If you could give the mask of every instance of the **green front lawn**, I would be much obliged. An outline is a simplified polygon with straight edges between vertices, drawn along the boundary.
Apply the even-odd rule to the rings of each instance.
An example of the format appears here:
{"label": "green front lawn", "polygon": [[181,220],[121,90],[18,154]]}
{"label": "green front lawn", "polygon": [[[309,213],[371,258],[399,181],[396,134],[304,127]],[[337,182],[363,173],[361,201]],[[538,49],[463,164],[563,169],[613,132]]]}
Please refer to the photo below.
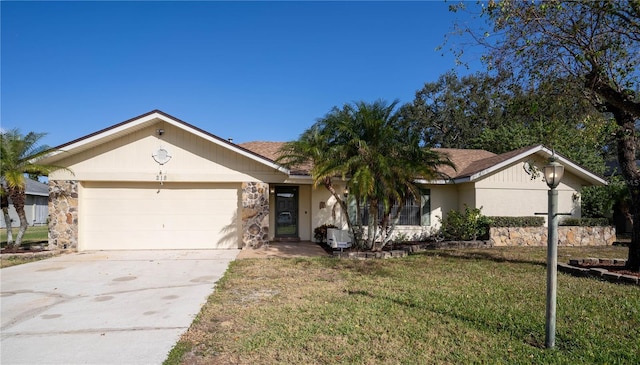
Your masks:
{"label": "green front lawn", "polygon": [[[48,242],[48,226],[29,226],[23,238],[23,244],[28,244],[44,242]],[[0,229],[0,246],[5,248],[7,241],[7,229]],[[17,235],[19,229],[17,227],[12,229],[13,236],[14,242]]]}
{"label": "green front lawn", "polygon": [[[50,257],[55,254],[51,252],[51,255],[42,255],[20,254],[13,255],[11,254],[4,254],[0,259],[0,268],[8,267],[40,260]],[[31,244],[46,243],[48,240],[48,226],[30,226],[24,234],[22,246],[28,248]],[[0,247],[4,248],[7,243],[7,229],[0,229]],[[14,242],[18,232],[18,228],[13,228],[12,230]]]}
{"label": "green front lawn", "polygon": [[[559,273],[556,350],[545,350],[545,289],[546,283],[545,248],[504,248],[431,251],[403,259],[373,260],[364,261],[328,258],[302,259],[260,259],[235,261],[221,280],[196,319],[172,351],[166,364],[205,364],[209,363],[258,364],[450,364],[473,363],[500,364],[625,364],[640,363],[640,287],[616,284]],[[622,247],[561,248],[558,261],[565,262],[571,257],[595,257],[626,258],[626,249]]]}

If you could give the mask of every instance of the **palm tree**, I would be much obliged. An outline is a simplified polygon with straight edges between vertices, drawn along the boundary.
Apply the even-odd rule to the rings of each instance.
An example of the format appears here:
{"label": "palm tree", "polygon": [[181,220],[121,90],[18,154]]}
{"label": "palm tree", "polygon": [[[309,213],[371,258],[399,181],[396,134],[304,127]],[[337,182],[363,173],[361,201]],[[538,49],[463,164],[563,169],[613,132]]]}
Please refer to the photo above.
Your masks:
{"label": "palm tree", "polygon": [[[60,168],[58,166],[38,164],[38,160],[48,153],[49,147],[44,145],[38,145],[38,142],[47,134],[31,132],[23,136],[18,129],[0,132],[0,174],[2,195],[6,196],[11,200],[20,220],[20,227],[16,237],[15,243],[8,239],[7,246],[12,247],[18,246],[22,243],[22,239],[28,227],[28,223],[24,208],[26,197],[25,193],[26,175],[33,176],[46,176],[51,172]],[[7,226],[10,227],[10,222],[7,222]]]}
{"label": "palm tree", "polygon": [[7,243],[13,243],[13,236],[11,220],[9,213],[9,205],[8,194],[6,191],[4,182],[0,180],[0,208],[2,211],[4,221],[6,226],[7,234]]}
{"label": "palm tree", "polygon": [[335,149],[330,144],[330,139],[320,121],[301,134],[298,140],[285,143],[279,151],[280,155],[276,161],[286,167],[291,169],[305,167],[309,168],[312,178],[314,187],[323,186],[329,191],[347,216],[347,221],[350,231],[352,227],[351,221],[348,216],[348,208],[347,203],[336,190],[332,179],[341,173],[337,159],[331,157]]}
{"label": "palm tree", "polygon": [[421,145],[419,135],[409,129],[401,127],[399,115],[395,109],[398,101],[388,104],[381,99],[373,103],[359,102],[344,105],[341,109],[335,107],[323,118],[318,121],[297,140],[286,145],[282,159],[289,162],[314,164],[311,172],[315,184],[321,182],[326,186],[331,187],[331,178],[340,177],[347,180],[349,197],[356,207],[355,217],[349,217],[347,204],[334,190],[332,193],[346,214],[356,244],[361,244],[364,229],[360,213],[363,207],[368,207],[369,216],[365,246],[372,250],[381,250],[390,240],[402,207],[408,197],[420,197],[420,188],[416,182],[417,178],[430,179],[438,175],[437,168],[441,165],[453,165],[448,160]]}

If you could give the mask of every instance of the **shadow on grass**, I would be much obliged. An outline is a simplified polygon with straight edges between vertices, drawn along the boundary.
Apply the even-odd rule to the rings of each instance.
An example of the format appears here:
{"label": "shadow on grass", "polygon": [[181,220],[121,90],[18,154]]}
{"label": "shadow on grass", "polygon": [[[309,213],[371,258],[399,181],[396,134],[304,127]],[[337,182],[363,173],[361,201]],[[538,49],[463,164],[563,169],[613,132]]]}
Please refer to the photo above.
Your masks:
{"label": "shadow on grass", "polygon": [[467,260],[483,260],[501,263],[508,262],[506,263],[525,264],[546,267],[546,263],[538,260],[532,260],[517,258],[510,258],[502,256],[498,256],[500,252],[491,252],[490,249],[486,249],[487,251],[478,252],[478,251],[469,252],[463,251],[437,250],[431,250],[411,254],[415,256],[438,257]]}
{"label": "shadow on grass", "polygon": [[412,300],[405,300],[394,298],[387,296],[379,296],[363,290],[348,290],[346,294],[361,296],[376,300],[383,300],[412,309],[425,311],[461,322],[478,330],[489,333],[503,333],[527,345],[540,349],[544,349],[544,328],[520,322],[505,323],[499,320],[493,321],[484,320],[477,317],[456,312],[457,307],[448,306],[440,308]]}

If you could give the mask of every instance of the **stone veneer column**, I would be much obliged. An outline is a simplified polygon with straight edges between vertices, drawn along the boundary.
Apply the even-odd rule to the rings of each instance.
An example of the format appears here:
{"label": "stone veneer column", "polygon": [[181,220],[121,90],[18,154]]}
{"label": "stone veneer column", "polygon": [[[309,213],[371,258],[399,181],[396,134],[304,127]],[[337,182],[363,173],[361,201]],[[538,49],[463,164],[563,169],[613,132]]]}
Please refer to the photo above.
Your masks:
{"label": "stone veneer column", "polygon": [[269,242],[269,184],[258,182],[242,182],[242,210],[241,214],[242,220],[242,249],[249,247],[257,248]]}
{"label": "stone veneer column", "polygon": [[53,250],[77,250],[78,236],[78,181],[49,181],[49,199],[48,203],[49,211],[49,231],[48,235],[49,241],[48,249]]}

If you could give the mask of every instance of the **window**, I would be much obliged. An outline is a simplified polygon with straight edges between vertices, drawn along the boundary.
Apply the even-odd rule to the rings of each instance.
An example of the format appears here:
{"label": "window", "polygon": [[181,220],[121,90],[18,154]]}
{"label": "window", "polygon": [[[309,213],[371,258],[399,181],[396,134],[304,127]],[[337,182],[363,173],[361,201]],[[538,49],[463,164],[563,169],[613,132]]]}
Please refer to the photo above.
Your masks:
{"label": "window", "polygon": [[[400,213],[397,225],[402,226],[430,226],[430,214],[431,210],[430,205],[430,189],[423,189],[419,201],[412,197],[407,200]],[[368,225],[369,215],[369,205],[361,207],[362,221],[364,226]],[[355,202],[351,201],[350,204],[350,216],[355,217],[356,210],[355,207]],[[392,218],[397,211],[398,207],[396,204],[392,209]],[[383,208],[379,206],[379,218],[382,214]]]}

